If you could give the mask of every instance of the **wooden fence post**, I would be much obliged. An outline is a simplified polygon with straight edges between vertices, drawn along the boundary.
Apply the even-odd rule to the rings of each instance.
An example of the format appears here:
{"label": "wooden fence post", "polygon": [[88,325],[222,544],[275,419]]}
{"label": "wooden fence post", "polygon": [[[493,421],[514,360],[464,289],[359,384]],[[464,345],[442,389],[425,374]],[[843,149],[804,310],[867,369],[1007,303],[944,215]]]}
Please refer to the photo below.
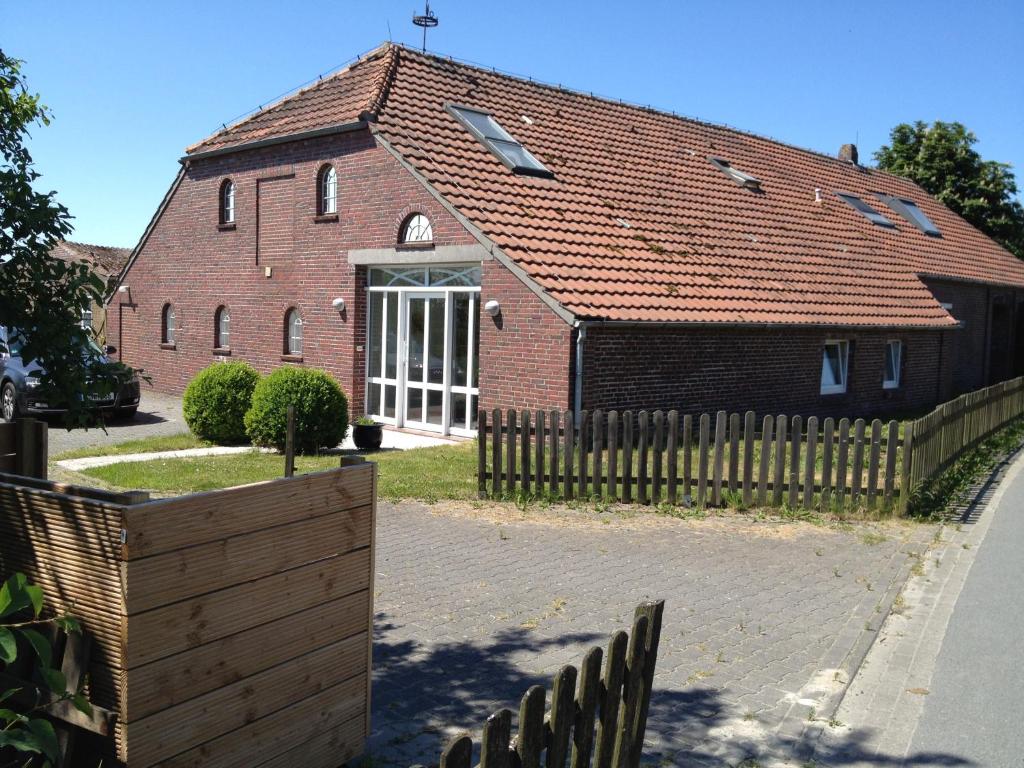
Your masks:
{"label": "wooden fence post", "polygon": [[486,450],[488,430],[486,410],[480,409],[478,415],[478,430],[477,434],[478,452],[478,498],[483,499],[487,497],[486,480]]}
{"label": "wooden fence post", "polygon": [[629,504],[632,500],[633,456],[633,413],[630,409],[623,412],[623,428],[622,479],[622,501]]}
{"label": "wooden fence post", "polygon": [[531,493],[531,418],[529,410],[523,410],[520,419],[521,449],[520,461],[521,463],[521,486],[522,492],[525,497],[529,497]]}
{"label": "wooden fence post", "polygon": [[507,494],[514,496],[516,493],[517,465],[516,458],[517,436],[517,412],[513,409],[508,409],[507,414],[506,455],[506,472]]}
{"label": "wooden fence post", "polygon": [[916,421],[909,421],[904,424],[904,431],[898,505],[898,513],[901,517],[907,512],[909,497],[913,489],[912,481],[913,471],[914,436]]}
{"label": "wooden fence post", "polygon": [[742,503],[746,507],[751,506],[753,499],[753,469],[755,442],[756,416],[754,412],[748,410],[744,416],[743,439],[742,499]]}
{"label": "wooden fence post", "polygon": [[806,438],[806,452],[803,495],[803,505],[805,510],[811,510],[813,506],[817,453],[818,421],[817,417],[812,416],[807,419]]}
{"label": "wooden fence post", "polygon": [[289,404],[287,407],[286,437],[285,444],[285,456],[284,477],[292,477],[294,474],[294,459],[295,419],[295,409],[293,404]]}
{"label": "wooden fence post", "polygon": [[560,414],[558,410],[551,409],[550,414],[550,465],[548,483],[549,492],[552,497],[557,497],[560,479],[559,466]]}
{"label": "wooden fence post", "polygon": [[502,452],[503,440],[502,413],[499,408],[494,408],[492,414],[492,488],[491,493],[494,498],[500,499],[503,494],[503,479],[502,475],[503,469]]}
{"label": "wooden fence post", "polygon": [[824,420],[823,433],[822,474],[820,505],[821,513],[827,513],[831,504],[833,458],[834,450],[834,420],[831,416]]}
{"label": "wooden fence post", "polygon": [[649,413],[645,410],[641,410],[638,414],[639,439],[638,448],[637,495],[637,502],[645,505],[649,500],[648,491],[648,458],[649,436]]}
{"label": "wooden fence post", "polygon": [[669,504],[674,505],[678,504],[678,458],[679,416],[678,411],[673,409],[668,412],[667,458],[667,479],[667,499]]}
{"label": "wooden fence post", "polygon": [[724,463],[724,450],[726,434],[727,412],[718,410],[716,417],[714,450],[713,469],[712,502],[713,506],[720,506],[722,502],[722,494]]}
{"label": "wooden fence post", "polygon": [[792,417],[791,422],[790,463],[788,493],[788,505],[790,509],[797,509],[800,487],[800,462],[802,442],[802,417],[797,415]]}
{"label": "wooden fence post", "polygon": [[663,475],[664,421],[664,411],[656,410],[653,415],[652,475],[651,503],[656,505],[660,503],[661,499]]}
{"label": "wooden fence post", "polygon": [[574,416],[572,411],[566,410],[563,416],[563,445],[564,449],[563,498],[570,501],[574,496],[574,475],[573,477],[575,459],[574,446],[575,431],[574,426]]}
{"label": "wooden fence post", "polygon": [[769,464],[773,439],[774,418],[770,415],[766,415],[763,420],[761,444],[761,453],[759,463],[757,494],[757,505],[761,507],[765,506],[767,501],[769,470]]}
{"label": "wooden fence post", "polygon": [[608,467],[607,489],[609,498],[614,501],[618,499],[618,454],[619,432],[619,415],[617,411],[613,410],[608,413],[607,421]]}
{"label": "wooden fence post", "polygon": [[604,416],[602,409],[595,409],[592,418],[593,464],[592,494],[598,498],[602,497],[603,489],[603,454]]}
{"label": "wooden fence post", "polygon": [[782,506],[784,490],[784,475],[786,463],[786,447],[788,443],[787,433],[788,427],[788,419],[786,415],[780,414],[776,421],[776,434],[773,481],[772,506],[777,508]]}

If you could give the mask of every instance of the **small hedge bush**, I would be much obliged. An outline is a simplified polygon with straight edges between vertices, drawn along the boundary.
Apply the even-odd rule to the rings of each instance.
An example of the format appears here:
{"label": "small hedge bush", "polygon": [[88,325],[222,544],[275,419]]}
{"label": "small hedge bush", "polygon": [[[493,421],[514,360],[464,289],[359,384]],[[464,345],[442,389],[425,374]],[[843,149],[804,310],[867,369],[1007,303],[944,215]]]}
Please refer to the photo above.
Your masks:
{"label": "small hedge bush", "polygon": [[247,362],[233,362],[215,363],[199,372],[188,385],[183,396],[183,414],[189,428],[196,437],[218,444],[238,444],[247,440],[244,418],[251,405],[252,396],[260,376]]}
{"label": "small hedge bush", "polygon": [[290,403],[295,406],[295,452],[300,453],[314,453],[321,449],[332,448],[343,441],[348,429],[348,406],[347,397],[337,382],[325,371],[290,367],[281,367],[259,381],[253,394],[251,407],[245,416],[246,433],[255,445],[272,447],[282,450],[285,445],[287,422],[287,408]]}

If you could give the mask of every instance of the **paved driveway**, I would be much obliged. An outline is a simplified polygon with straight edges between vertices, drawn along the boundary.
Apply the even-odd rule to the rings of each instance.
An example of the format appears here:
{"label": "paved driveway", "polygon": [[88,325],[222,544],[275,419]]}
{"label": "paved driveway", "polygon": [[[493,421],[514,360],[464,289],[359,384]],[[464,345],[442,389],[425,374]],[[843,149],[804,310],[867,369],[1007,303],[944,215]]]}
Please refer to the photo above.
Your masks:
{"label": "paved driveway", "polygon": [[106,426],[106,432],[99,428],[69,431],[62,426],[60,417],[51,417],[48,433],[49,455],[53,456],[69,450],[93,446],[102,446],[147,437],[176,434],[188,431],[181,412],[181,398],[147,390],[144,384],[139,410],[134,419],[112,418]]}
{"label": "paved driveway", "polygon": [[843,532],[807,524],[776,524],[720,519],[688,522],[650,514],[623,521],[610,515],[555,520],[540,512],[515,521],[516,509],[449,511],[412,504],[381,506],[378,534],[373,731],[369,748],[374,760],[393,765],[435,764],[449,728],[477,729],[492,710],[505,705],[518,712],[518,699],[532,683],[547,683],[561,664],[577,663],[590,644],[606,645],[609,634],[630,624],[634,605],[646,598],[666,599],[665,620],[645,755],[654,762],[691,765],[729,765],[799,738],[809,718],[830,707],[851,666],[859,663],[909,567],[908,551],[921,550],[931,528],[891,527],[883,540],[860,529]]}

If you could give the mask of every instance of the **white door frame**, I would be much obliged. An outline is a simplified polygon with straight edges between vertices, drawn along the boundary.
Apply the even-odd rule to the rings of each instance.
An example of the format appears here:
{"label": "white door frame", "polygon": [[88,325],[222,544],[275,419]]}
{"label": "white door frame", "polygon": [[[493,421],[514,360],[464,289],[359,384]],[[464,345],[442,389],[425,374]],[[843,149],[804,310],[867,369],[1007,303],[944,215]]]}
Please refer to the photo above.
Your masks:
{"label": "white door frame", "polygon": [[[379,325],[381,344],[380,376],[370,376],[370,357],[367,353],[364,381],[366,398],[364,402],[369,403],[370,386],[380,387],[379,413],[369,415],[380,422],[396,426],[439,432],[444,435],[476,436],[476,430],[451,426],[452,393],[465,394],[468,408],[472,397],[479,397],[479,386],[471,387],[466,384],[454,384],[451,380],[451,360],[453,353],[454,293],[470,293],[470,326],[466,329],[467,343],[467,370],[470,376],[478,362],[474,353],[475,341],[479,334],[479,321],[475,316],[479,309],[480,286],[373,286],[367,288],[368,293],[384,293],[380,318],[373,318]],[[407,381],[409,341],[409,305],[411,300],[434,299],[444,299],[443,379],[441,384],[420,383],[416,384]],[[425,408],[427,391],[442,391],[442,423],[438,425],[408,418],[407,407],[410,384],[424,392],[423,408]],[[397,324],[396,377],[387,378],[388,310],[390,301],[398,301]],[[395,386],[395,417],[387,417],[380,415],[384,410],[387,386]],[[429,325],[424,330],[424,378],[429,380]],[[368,321],[367,346],[368,351],[371,331]],[[429,323],[435,322],[436,318],[430,316]]]}

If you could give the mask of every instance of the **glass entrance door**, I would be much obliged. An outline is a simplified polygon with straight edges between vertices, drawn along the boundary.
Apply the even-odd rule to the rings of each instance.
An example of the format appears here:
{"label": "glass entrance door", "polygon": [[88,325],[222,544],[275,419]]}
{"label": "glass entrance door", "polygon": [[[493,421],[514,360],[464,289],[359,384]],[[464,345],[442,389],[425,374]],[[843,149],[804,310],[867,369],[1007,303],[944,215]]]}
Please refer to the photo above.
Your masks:
{"label": "glass entrance door", "polygon": [[[478,403],[479,285],[478,268],[443,267],[426,270],[371,270],[368,300],[366,413],[384,423],[450,434],[470,436],[475,434]],[[411,285],[411,275],[418,278],[418,285]]]}
{"label": "glass entrance door", "polygon": [[405,406],[404,423],[411,427],[438,430],[442,430],[445,424],[446,360],[447,339],[446,294],[428,294],[406,293],[406,337]]}

